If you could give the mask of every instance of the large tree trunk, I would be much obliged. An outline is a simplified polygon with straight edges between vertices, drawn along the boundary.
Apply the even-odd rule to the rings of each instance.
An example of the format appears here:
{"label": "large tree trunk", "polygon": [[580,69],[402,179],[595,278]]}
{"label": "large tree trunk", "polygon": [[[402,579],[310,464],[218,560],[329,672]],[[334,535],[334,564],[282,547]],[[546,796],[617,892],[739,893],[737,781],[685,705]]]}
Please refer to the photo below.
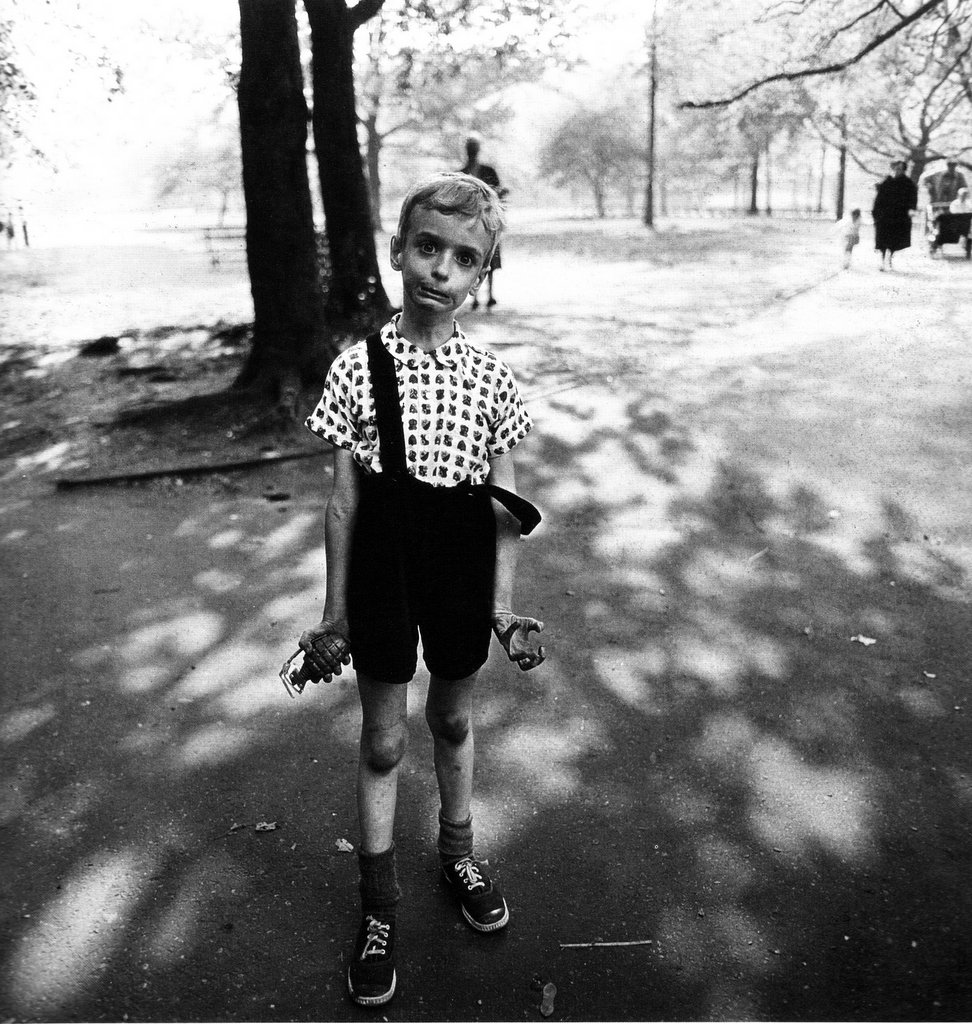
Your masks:
{"label": "large tree trunk", "polygon": [[267,389],[289,407],[295,409],[298,381],[320,373],[336,352],[326,352],[323,296],[316,257],[312,210],[306,161],[307,109],[304,98],[294,0],[240,0],[242,59],[238,96],[240,120],[247,256],[254,308],[254,343],[236,385]]}
{"label": "large tree trunk", "polygon": [[313,128],[332,269],[326,312],[329,323],[340,328],[369,329],[386,320],[390,312],[390,304],[383,287],[378,267],[368,193],[358,140],[353,71],[353,38],[355,28],[379,11],[384,0],[361,0],[349,11],[344,0],[304,0],[311,29],[313,60]]}

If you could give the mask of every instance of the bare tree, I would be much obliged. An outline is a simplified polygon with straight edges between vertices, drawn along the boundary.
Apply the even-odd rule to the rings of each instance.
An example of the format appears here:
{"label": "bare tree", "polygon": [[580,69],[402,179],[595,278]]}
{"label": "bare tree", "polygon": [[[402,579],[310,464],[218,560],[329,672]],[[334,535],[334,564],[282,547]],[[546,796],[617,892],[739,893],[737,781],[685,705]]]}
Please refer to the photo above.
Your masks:
{"label": "bare tree", "polygon": [[760,76],[722,96],[700,100],[685,100],[682,105],[687,108],[702,109],[733,104],[767,85],[833,75],[854,66],[916,24],[936,18],[951,22],[956,15],[967,16],[968,0],[951,0],[954,10],[950,9],[949,0],[927,0],[910,9],[904,9],[894,0],[825,0],[803,0],[798,4],[770,3],[757,20],[778,22],[803,51],[785,56],[781,63],[795,65]]}

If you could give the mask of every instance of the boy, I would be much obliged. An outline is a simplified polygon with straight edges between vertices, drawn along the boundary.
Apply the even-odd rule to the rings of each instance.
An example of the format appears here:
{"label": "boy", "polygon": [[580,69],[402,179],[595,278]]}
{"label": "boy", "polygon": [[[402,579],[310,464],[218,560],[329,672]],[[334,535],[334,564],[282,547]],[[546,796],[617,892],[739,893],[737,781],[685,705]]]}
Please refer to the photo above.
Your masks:
{"label": "boy", "polygon": [[409,191],[391,247],[391,266],[403,275],[403,310],[377,334],[352,346],[331,365],[322,399],[306,425],[334,446],[334,483],[325,514],[326,596],[322,622],[301,634],[300,645],[307,660],[326,682],[353,658],[362,713],[357,795],[361,834],[359,855],[362,919],[348,971],[348,992],[358,1005],[381,1005],[393,997],[396,984],[394,945],[398,891],[393,836],[399,767],[407,744],[406,685],[415,673],[418,632],[430,678],[426,709],[440,797],[438,850],[443,879],[455,895],[465,920],[476,930],[490,933],[508,924],[506,900],[474,854],[471,809],[473,765],[472,711],[476,674],[487,658],[491,629],[522,670],[541,664],[545,652],[528,635],[543,630],[542,622],[510,612],[518,535],[529,532],[540,518],[534,507],[517,496],[511,450],[532,428],[510,370],[489,352],[469,346],[452,315],[483,282],[504,221],[499,199],[491,188],[465,173],[434,176]]}
{"label": "boy", "polygon": [[850,215],[840,220],[837,224],[837,231],[842,253],[842,265],[845,270],[849,268],[854,247],[860,242],[860,232],[861,212],[859,208],[855,208],[850,211]]}

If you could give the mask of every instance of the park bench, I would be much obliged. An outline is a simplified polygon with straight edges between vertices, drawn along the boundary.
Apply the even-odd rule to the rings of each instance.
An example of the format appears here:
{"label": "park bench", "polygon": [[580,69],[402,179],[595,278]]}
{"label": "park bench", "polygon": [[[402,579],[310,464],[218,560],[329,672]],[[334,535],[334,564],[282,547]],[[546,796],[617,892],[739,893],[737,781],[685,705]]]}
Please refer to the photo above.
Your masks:
{"label": "park bench", "polygon": [[246,259],[246,230],[245,226],[225,227],[220,226],[203,228],[203,236],[206,250],[212,265],[217,266],[226,259]]}

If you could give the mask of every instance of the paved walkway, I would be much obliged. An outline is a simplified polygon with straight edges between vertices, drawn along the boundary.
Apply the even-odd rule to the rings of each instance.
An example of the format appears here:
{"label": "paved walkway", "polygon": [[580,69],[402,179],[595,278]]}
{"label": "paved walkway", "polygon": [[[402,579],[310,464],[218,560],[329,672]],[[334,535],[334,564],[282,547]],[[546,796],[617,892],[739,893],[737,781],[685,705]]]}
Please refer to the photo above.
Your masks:
{"label": "paved walkway", "polygon": [[[551,655],[543,671],[520,676],[495,657],[483,674],[476,812],[481,848],[507,892],[514,919],[504,934],[484,938],[464,927],[436,882],[433,848],[436,803],[418,685],[414,687],[412,742],[401,788],[402,958],[400,992],[383,1016],[404,1020],[539,1020],[539,981],[557,984],[553,1019],[967,1019],[972,1013],[968,975],[971,776],[968,578],[972,566],[969,266],[904,259],[901,274],[879,276],[870,266],[833,277],[820,241],[802,278],[781,280],[776,302],[754,302],[721,328],[700,307],[682,331],[675,308],[654,315],[637,282],[654,280],[645,266],[593,264],[586,284],[638,296],[626,307],[587,316],[573,299],[524,319],[526,279],[504,278],[503,303],[479,333],[506,352],[525,380],[538,428],[523,452],[520,486],[546,510],[545,527],[523,547],[520,602],[546,619]],[[13,1020],[353,1020],[365,1018],[344,996],[342,963],[354,930],[354,815],[355,699],[347,682],[289,701],[273,675],[302,621],[321,602],[321,464],[316,461],[254,471],[234,490],[217,483],[63,494],[27,480],[1,503],[6,618],[0,650],[6,673],[0,716],[0,817],[5,869],[0,1017]],[[263,498],[268,485],[292,495],[283,503]]]}

